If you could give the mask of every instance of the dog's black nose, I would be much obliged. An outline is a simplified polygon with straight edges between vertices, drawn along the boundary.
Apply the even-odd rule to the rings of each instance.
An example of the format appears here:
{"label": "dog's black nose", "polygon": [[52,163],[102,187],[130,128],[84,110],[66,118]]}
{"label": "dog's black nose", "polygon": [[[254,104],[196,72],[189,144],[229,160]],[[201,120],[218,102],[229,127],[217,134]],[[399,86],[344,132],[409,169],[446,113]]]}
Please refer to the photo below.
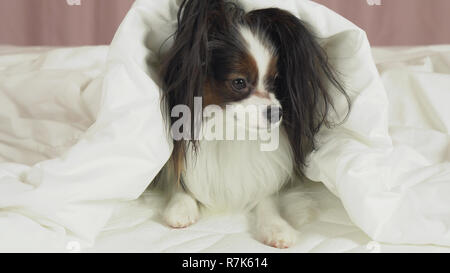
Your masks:
{"label": "dog's black nose", "polygon": [[275,106],[268,106],[266,110],[266,117],[268,122],[272,123],[276,123],[280,121],[282,117],[282,111],[281,107]]}

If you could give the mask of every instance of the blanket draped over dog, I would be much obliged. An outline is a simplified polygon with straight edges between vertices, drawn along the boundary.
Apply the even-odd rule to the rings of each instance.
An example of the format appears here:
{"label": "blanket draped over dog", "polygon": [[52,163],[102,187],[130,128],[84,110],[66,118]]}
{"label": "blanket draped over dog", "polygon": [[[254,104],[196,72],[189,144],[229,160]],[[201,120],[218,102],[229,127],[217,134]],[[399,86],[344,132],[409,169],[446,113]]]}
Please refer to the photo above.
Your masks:
{"label": "blanket draped over dog", "polygon": [[[92,244],[117,207],[140,196],[170,156],[171,146],[166,134],[164,121],[160,111],[160,96],[153,64],[157,63],[161,46],[174,30],[179,1],[171,0],[157,1],[137,0],[121,25],[106,55],[101,47],[52,50],[40,55],[32,51],[13,60],[14,52],[0,57],[0,250],[64,250],[71,240]],[[370,46],[363,30],[321,5],[306,0],[268,1],[241,0],[246,10],[276,6],[286,9],[308,23],[328,53],[331,62],[340,72],[353,102],[351,114],[341,126],[322,130],[318,137],[319,149],[311,154],[306,172],[311,180],[323,182],[342,202],[352,221],[374,240],[391,243],[450,245],[450,106],[450,76],[439,72],[440,67],[429,66],[427,70],[401,69],[382,75],[392,79],[387,93],[372,58]],[[337,121],[345,112],[345,101],[337,96]]]}

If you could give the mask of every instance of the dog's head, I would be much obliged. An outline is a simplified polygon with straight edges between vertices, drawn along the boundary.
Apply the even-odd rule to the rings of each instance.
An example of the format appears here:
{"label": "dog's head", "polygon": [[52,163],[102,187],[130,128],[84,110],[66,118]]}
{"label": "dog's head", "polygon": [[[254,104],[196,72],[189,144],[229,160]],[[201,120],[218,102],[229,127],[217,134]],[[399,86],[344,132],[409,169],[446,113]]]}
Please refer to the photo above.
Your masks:
{"label": "dog's head", "polygon": [[[194,113],[194,97],[202,97],[202,108],[212,105],[217,105],[223,108],[228,105],[240,106],[255,106],[256,115],[246,123],[248,127],[259,128],[268,124],[282,124],[289,138],[298,171],[305,165],[306,156],[315,148],[314,137],[322,125],[330,125],[327,118],[329,110],[333,105],[331,97],[328,91],[330,84],[339,90],[349,100],[343,87],[329,63],[325,52],[305,23],[287,11],[275,8],[255,10],[247,13],[235,3],[221,0],[183,0],[178,15],[178,24],[172,47],[163,58],[161,75],[162,81],[164,111],[167,115],[176,105],[185,105]],[[177,170],[181,171],[187,145],[191,145],[195,148],[197,143],[194,137],[188,140],[175,140],[174,156]],[[195,136],[195,119],[200,117],[192,116],[190,135]],[[172,118],[171,123],[176,122],[176,118]]]}

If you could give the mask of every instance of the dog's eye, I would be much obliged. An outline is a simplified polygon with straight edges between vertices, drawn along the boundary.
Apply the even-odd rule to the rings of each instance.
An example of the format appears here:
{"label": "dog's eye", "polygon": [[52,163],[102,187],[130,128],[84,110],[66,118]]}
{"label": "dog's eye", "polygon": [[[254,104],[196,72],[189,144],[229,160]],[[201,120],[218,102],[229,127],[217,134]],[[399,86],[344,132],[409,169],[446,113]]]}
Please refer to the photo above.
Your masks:
{"label": "dog's eye", "polygon": [[237,91],[244,91],[247,87],[247,81],[244,79],[240,78],[238,79],[234,79],[232,82],[232,87]]}

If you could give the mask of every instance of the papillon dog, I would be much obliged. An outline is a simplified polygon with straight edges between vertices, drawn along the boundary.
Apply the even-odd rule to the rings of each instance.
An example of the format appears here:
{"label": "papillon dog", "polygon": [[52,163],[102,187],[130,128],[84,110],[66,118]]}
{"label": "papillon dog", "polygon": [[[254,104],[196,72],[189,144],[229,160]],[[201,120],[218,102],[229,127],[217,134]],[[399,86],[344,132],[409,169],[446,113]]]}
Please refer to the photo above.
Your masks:
{"label": "papillon dog", "polygon": [[[186,138],[174,140],[173,153],[163,172],[170,196],[162,216],[168,225],[175,228],[184,228],[199,220],[200,206],[212,210],[251,210],[255,212],[257,238],[268,245],[280,248],[290,247],[295,241],[296,235],[295,225],[283,217],[279,196],[280,191],[302,176],[302,171],[306,164],[307,155],[315,149],[315,135],[323,125],[332,126],[327,114],[334,106],[329,89],[334,88],[349,100],[336,72],[329,63],[326,53],[305,23],[289,12],[276,8],[261,9],[245,12],[236,1],[214,0],[183,0],[179,9],[177,29],[173,37],[173,43],[164,55],[161,64],[161,80],[163,113],[170,118],[170,125],[175,125],[179,119],[170,113],[178,104],[195,113],[195,98],[201,98],[201,110],[213,105],[230,112],[226,106],[255,106],[256,119],[248,119],[243,125],[248,129],[279,128],[278,148],[262,152],[260,140],[225,140]],[[198,128],[197,115],[192,115],[187,129],[191,137],[204,127],[204,123]],[[302,210],[293,198],[288,199],[287,208]],[[294,213],[297,222],[308,216],[308,211]],[[303,204],[310,202],[306,200],[296,200]],[[236,121],[235,117],[225,122]],[[217,118],[213,115],[208,122]]]}

